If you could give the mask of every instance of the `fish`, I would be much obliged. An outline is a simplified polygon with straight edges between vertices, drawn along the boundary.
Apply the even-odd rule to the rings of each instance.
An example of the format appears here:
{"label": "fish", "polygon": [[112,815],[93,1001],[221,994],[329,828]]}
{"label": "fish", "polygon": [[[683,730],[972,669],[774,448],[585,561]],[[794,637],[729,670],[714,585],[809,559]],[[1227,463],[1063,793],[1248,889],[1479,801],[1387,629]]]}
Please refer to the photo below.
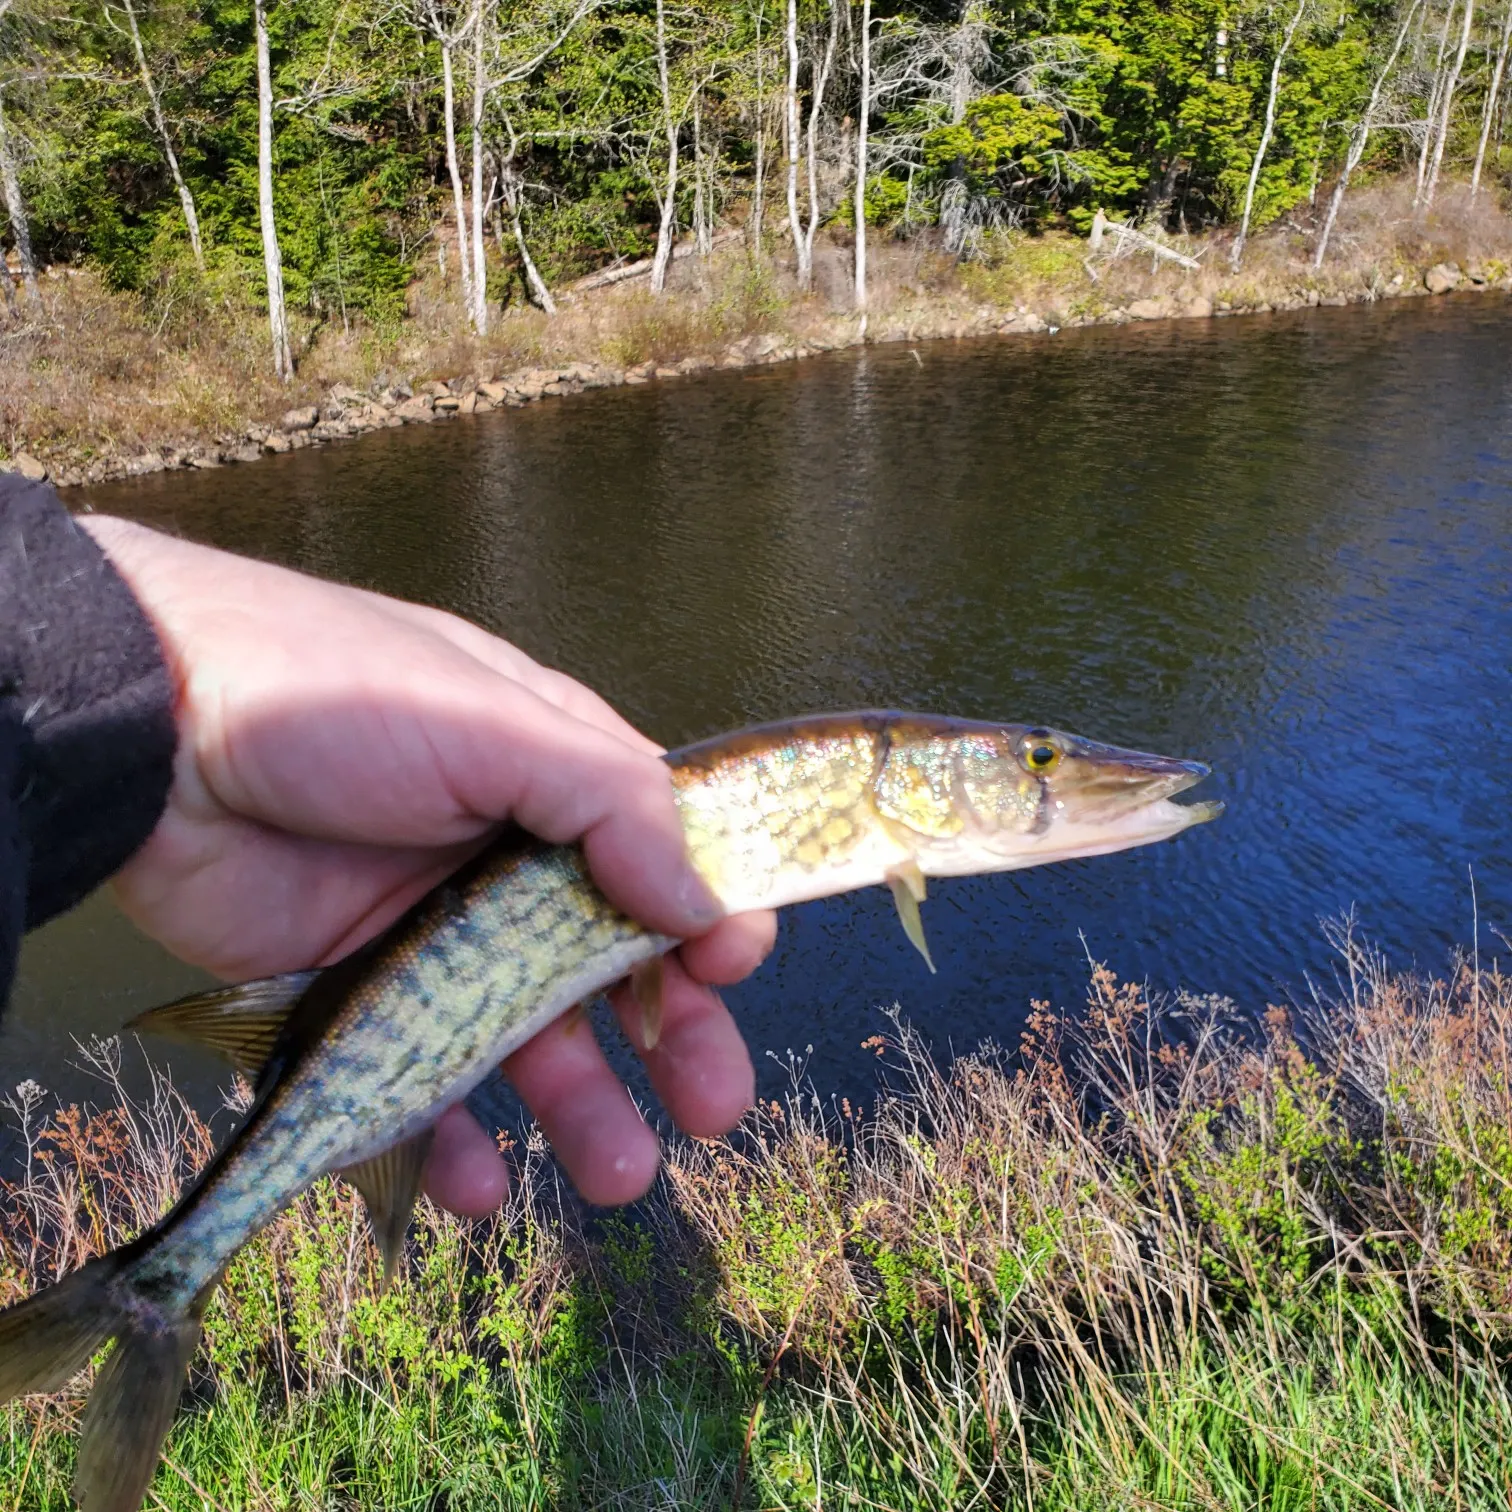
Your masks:
{"label": "fish", "polygon": [[[60,1389],[112,1340],[84,1410],[73,1494],[84,1512],[135,1512],[148,1490],[214,1290],[237,1252],[317,1178],[338,1171],[364,1195],[386,1282],[395,1272],[437,1117],[546,1024],[628,976],[653,1045],[659,1032],[659,959],[679,942],[646,929],[614,908],[594,885],[579,847],[545,844],[509,827],[377,937],[332,966],[204,992],[147,1012],[129,1026],[211,1046],[249,1077],[253,1097],[238,1127],[160,1223],[0,1314],[0,1400]],[[779,907],[875,885],[889,886],[905,933],[932,972],[921,909],[928,879],[1018,869],[1161,841],[1220,815],[1222,803],[1171,801],[1210,773],[1206,765],[1115,748],[1043,727],[867,710],[763,725],[689,746],[665,756],[691,860],[727,913]]]}

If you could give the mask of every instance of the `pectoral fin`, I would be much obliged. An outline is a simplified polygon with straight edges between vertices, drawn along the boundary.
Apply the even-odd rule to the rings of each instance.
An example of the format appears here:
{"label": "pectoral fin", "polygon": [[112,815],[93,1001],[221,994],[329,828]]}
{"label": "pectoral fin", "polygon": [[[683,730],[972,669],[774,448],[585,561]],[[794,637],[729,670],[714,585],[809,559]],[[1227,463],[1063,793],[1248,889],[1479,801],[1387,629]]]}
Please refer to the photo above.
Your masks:
{"label": "pectoral fin", "polygon": [[254,1082],[264,1066],[294,1005],[320,974],[316,969],[286,974],[188,996],[150,1010],[131,1020],[125,1027],[208,1048],[222,1056],[239,1072]]}
{"label": "pectoral fin", "polygon": [[630,978],[631,992],[641,1010],[642,1049],[649,1053],[659,1042],[662,1027],[664,999],[664,974],[662,957],[658,955],[633,967]]}
{"label": "pectoral fin", "polygon": [[908,939],[919,952],[931,973],[936,971],[927,943],[918,906],[927,897],[926,881],[916,862],[908,861],[892,869],[887,877],[901,924]]}
{"label": "pectoral fin", "polygon": [[340,1175],[354,1186],[363,1197],[383,1265],[382,1288],[386,1289],[391,1282],[401,1257],[403,1241],[418,1194],[425,1163],[433,1140],[433,1130],[427,1129],[423,1133],[393,1146],[376,1156],[340,1171]]}

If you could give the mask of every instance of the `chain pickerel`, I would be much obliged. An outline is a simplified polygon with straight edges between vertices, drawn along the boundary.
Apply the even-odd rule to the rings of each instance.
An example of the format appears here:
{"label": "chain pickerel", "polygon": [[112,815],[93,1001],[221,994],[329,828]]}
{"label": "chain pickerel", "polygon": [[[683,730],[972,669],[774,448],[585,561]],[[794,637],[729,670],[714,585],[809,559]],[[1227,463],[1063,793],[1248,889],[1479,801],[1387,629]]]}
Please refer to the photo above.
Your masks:
{"label": "chain pickerel", "polygon": [[[654,1041],[659,1003],[654,961],[675,944],[616,911],[593,884],[578,848],[543,845],[515,831],[502,835],[370,944],[331,967],[213,991],[151,1011],[134,1025],[217,1047],[254,1081],[253,1101],[236,1131],[160,1224],[0,1314],[0,1400],[59,1389],[113,1339],[84,1414],[74,1493],[85,1512],[136,1512],[152,1477],[214,1289],[237,1251],[320,1176],[338,1170],[364,1195],[387,1275],[392,1274],[415,1199],[434,1118],[476,1086],[502,1058],[571,1007],[630,974]],[[1126,751],[1041,728],[869,711],[769,725],[687,747],[666,757],[692,860],[728,912],[778,907],[871,885],[890,885],[908,938],[929,961],[920,915],[926,878],[1000,871],[1111,852],[1167,838],[1221,813],[1221,803],[1174,804],[1170,798],[1208,775],[1205,765]]]}

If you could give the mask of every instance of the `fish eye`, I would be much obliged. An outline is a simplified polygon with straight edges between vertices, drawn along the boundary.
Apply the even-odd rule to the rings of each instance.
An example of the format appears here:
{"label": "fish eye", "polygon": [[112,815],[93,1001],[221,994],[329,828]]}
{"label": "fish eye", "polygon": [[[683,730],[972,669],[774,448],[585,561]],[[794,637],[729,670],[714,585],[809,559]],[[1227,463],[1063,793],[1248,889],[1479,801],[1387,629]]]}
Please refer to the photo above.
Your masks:
{"label": "fish eye", "polygon": [[1048,731],[1031,730],[1025,738],[1021,751],[1021,758],[1028,769],[1038,775],[1043,775],[1054,769],[1061,759],[1061,752],[1049,737]]}

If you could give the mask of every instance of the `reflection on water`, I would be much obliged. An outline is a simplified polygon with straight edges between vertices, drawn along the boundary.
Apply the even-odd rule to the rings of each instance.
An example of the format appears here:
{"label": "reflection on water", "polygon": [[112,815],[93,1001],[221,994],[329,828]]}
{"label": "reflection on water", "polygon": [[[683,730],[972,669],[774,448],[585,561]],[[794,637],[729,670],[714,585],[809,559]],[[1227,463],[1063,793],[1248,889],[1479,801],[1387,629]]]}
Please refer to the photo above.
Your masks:
{"label": "reflection on water", "polygon": [[[879,893],[795,909],[773,962],[731,997],[758,1052],[810,1044],[820,1085],[859,1088],[869,1074],[856,1047],[891,1001],[944,1042],[1013,1038],[1030,998],[1077,999],[1090,952],[1124,974],[1231,996],[1248,1012],[1331,969],[1316,921],[1350,906],[1398,959],[1437,968],[1470,931],[1472,866],[1484,922],[1512,919],[1512,815],[1502,757],[1512,701],[1508,580],[1512,556],[1512,311],[1492,297],[1348,310],[851,353],[795,365],[612,392],[443,427],[384,432],[355,445],[210,475],[173,476],[93,491],[92,503],[213,541],[460,611],[591,683],[668,744],[796,711],[884,704],[1032,721],[1213,763],[1228,816],[1165,847],[1005,877],[938,884],[925,911],[940,976],[927,976]],[[28,1072],[60,1084],[54,1045],[63,1025],[99,1030],[190,980],[94,907],[29,945],[22,994],[0,1041],[5,1080]]]}

